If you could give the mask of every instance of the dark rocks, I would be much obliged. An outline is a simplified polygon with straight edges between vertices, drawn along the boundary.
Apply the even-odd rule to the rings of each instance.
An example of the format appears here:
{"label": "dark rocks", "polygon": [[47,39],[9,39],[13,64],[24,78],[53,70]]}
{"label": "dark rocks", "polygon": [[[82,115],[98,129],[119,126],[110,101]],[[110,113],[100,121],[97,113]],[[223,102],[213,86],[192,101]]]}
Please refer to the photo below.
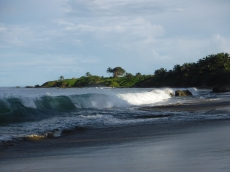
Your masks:
{"label": "dark rocks", "polygon": [[173,93],[169,93],[170,96],[173,97],[174,97],[174,94]]}
{"label": "dark rocks", "polygon": [[34,85],[36,86],[27,86],[24,88],[40,88],[40,86],[38,85]]}
{"label": "dark rocks", "polygon": [[222,86],[215,86],[217,87],[213,87],[212,92],[219,93],[223,92],[227,92],[228,90],[227,91],[226,87]]}
{"label": "dark rocks", "polygon": [[27,86],[24,88],[35,88],[32,86]]}
{"label": "dark rocks", "polygon": [[25,142],[26,141],[38,141],[43,140],[47,137],[43,135],[38,135],[34,134],[36,135],[30,135],[26,136],[23,138]]}
{"label": "dark rocks", "polygon": [[175,96],[192,96],[192,93],[188,90],[176,90],[175,92]]}
{"label": "dark rocks", "polygon": [[40,84],[39,86],[38,84],[33,87],[35,88],[40,88]]}

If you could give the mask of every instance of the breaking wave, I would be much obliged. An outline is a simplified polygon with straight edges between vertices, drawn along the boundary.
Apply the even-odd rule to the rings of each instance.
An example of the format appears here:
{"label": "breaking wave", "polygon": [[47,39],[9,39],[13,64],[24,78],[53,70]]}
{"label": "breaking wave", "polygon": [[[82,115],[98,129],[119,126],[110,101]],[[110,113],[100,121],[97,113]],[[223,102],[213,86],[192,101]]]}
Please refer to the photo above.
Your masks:
{"label": "breaking wave", "polygon": [[116,126],[122,126],[139,124],[172,122],[209,119],[229,119],[229,113],[226,109],[210,112],[189,112],[185,111],[179,112],[163,111],[153,110],[149,111],[139,107],[151,106],[172,105],[194,103],[198,103],[204,101],[211,101],[214,99],[219,99],[218,95],[210,94],[210,90],[200,90],[198,91],[194,88],[183,88],[188,89],[192,92],[193,96],[183,97],[170,97],[178,88],[129,88],[121,89],[101,88],[65,89],[59,89],[55,88],[49,89],[26,89],[4,88],[0,88],[0,141],[24,138],[33,140],[51,137],[59,137],[62,132],[68,132],[76,129],[76,127],[91,129],[104,128]]}
{"label": "breaking wave", "polygon": [[41,120],[41,119],[53,116],[58,116],[63,114],[63,112],[69,112],[76,111],[80,109],[93,109],[91,108],[99,109],[103,109],[121,107],[140,106],[157,103],[166,100],[170,98],[169,94],[173,90],[165,89],[155,89],[150,91],[140,92],[137,91],[133,92],[126,92],[122,89],[118,92],[107,92],[106,94],[96,93],[73,94],[71,95],[60,95],[56,96],[44,95],[39,97],[13,96],[4,97],[0,98],[0,125],[10,123]]}

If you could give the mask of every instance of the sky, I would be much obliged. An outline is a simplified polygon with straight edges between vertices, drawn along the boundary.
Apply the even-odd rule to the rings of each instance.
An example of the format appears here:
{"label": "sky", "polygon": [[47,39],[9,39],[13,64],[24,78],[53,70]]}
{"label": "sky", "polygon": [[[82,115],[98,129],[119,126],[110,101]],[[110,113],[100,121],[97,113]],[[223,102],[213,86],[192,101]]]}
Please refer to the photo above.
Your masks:
{"label": "sky", "polygon": [[119,66],[125,69],[129,73],[154,74],[155,70],[163,67],[168,70],[172,69],[175,64],[181,64],[191,62],[196,62],[200,59],[209,55],[223,52],[230,53],[230,14],[229,10],[230,4],[230,0],[113,0],[0,0],[0,86],[12,86],[41,85],[47,81],[59,79],[60,75],[66,78],[80,77],[89,72],[93,75],[103,76],[108,77],[107,68],[109,67],[113,68]]}

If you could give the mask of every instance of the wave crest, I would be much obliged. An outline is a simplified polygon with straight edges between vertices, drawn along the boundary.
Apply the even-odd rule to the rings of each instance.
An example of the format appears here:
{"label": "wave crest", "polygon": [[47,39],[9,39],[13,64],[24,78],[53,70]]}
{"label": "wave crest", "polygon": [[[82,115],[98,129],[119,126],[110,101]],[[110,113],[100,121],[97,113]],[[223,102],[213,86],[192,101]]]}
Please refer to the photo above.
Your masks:
{"label": "wave crest", "polygon": [[105,94],[97,93],[90,93],[71,95],[64,95],[56,96],[44,95],[40,97],[33,98],[23,97],[8,97],[0,99],[0,125],[3,125],[11,123],[31,121],[35,121],[43,119],[60,115],[63,115],[63,112],[69,112],[76,111],[80,109],[88,109],[93,108],[98,109],[102,109],[118,107],[122,107],[139,106],[156,103],[170,98],[169,91],[168,89],[155,89],[151,91],[140,92],[136,91],[132,92],[125,92],[125,90],[120,89],[119,92],[106,92]]}

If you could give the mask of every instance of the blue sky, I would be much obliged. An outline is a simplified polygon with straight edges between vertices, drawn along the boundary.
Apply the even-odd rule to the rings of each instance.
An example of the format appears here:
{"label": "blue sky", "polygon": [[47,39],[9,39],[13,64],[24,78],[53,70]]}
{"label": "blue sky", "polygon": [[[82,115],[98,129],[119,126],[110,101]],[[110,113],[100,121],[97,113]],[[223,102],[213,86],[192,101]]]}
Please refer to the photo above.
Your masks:
{"label": "blue sky", "polygon": [[175,64],[182,64],[186,62],[197,62],[197,60],[208,55],[223,52],[230,53],[230,15],[229,10],[230,4],[230,0],[126,0],[24,0],[20,1],[14,0],[0,0],[0,86],[20,86],[42,84],[47,81],[58,79],[61,75],[67,78],[84,76],[87,71],[94,75],[105,76],[109,76],[106,72],[107,68],[119,66],[123,67],[126,71],[134,74],[138,72],[145,74],[153,74],[155,70],[163,67],[167,69],[172,69]]}

